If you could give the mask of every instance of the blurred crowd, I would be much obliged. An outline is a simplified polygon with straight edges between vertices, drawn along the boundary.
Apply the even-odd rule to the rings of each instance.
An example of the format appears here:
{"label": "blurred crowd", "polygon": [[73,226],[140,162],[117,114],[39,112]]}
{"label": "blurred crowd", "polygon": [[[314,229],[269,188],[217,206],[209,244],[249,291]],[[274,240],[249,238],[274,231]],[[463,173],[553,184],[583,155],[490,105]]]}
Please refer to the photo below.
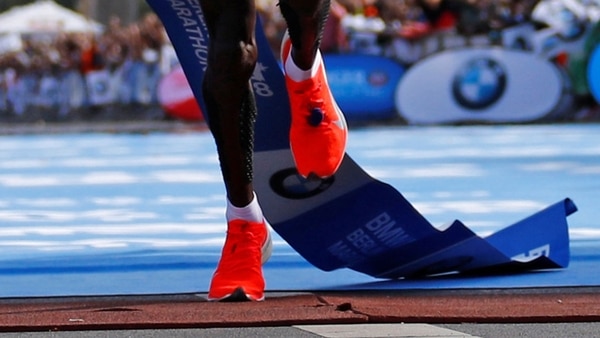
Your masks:
{"label": "blurred crowd", "polygon": [[[322,51],[332,53],[354,53],[383,55],[405,64],[410,65],[428,55],[446,48],[470,45],[501,45],[506,43],[503,39],[503,31],[516,30],[525,26],[532,32],[551,28],[547,35],[557,34],[569,38],[583,32],[585,24],[596,22],[600,17],[600,0],[332,0],[332,8],[322,41]],[[278,0],[262,0],[258,1],[266,18],[266,31],[272,42],[272,47],[277,53],[285,23],[276,9]],[[524,48],[533,46],[519,46]]]}
{"label": "blurred crowd", "polygon": [[[540,0],[332,0],[332,9],[330,18],[323,40],[322,49],[326,52],[353,52],[352,38],[354,33],[369,32],[379,33],[378,39],[391,38],[419,39],[438,32],[452,30],[464,35],[482,34],[501,29],[529,20],[533,8]],[[279,13],[275,9],[278,0],[263,0],[258,3],[267,17],[266,24],[266,33],[273,38],[274,48],[278,48],[276,44],[285,25]]]}
{"label": "blurred crowd", "polygon": [[85,109],[114,104],[129,105],[151,105],[157,103],[156,88],[161,77],[176,63],[176,59],[169,46],[163,27],[156,15],[148,14],[134,24],[123,25],[118,17],[113,17],[101,35],[90,33],[66,33],[23,36],[20,49],[0,54],[0,111],[8,112],[15,115],[22,115],[32,108],[49,110],[57,112],[59,118],[79,109]]}
{"label": "blurred crowd", "polygon": [[[109,105],[157,105],[156,89],[161,77],[178,63],[157,15],[149,13],[133,24],[123,25],[117,17],[112,18],[100,35],[85,33],[67,33],[23,37],[21,49],[0,53],[0,113],[22,115],[32,107],[56,112],[61,118],[76,110]],[[451,32],[466,37],[483,35],[490,40],[493,32],[531,20],[531,13],[540,0],[332,0],[332,8],[322,41],[322,50],[327,53],[366,53],[386,55],[406,63],[414,62],[424,54],[414,52],[415,42],[441,32]],[[257,7],[262,16],[264,29],[274,52],[278,55],[279,45],[286,25],[277,6],[278,0],[257,0]],[[550,2],[559,0],[543,0]]]}

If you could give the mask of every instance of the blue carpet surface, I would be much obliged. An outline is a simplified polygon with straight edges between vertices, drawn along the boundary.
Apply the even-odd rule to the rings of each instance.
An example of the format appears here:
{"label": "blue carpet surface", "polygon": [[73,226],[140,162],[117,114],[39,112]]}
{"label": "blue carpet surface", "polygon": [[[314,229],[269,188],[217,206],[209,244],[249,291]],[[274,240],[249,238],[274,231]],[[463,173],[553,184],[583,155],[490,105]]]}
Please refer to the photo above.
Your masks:
{"label": "blue carpet surface", "polygon": [[[191,133],[158,133],[143,135],[78,134],[5,136],[0,138],[0,297],[24,297],[205,292],[224,239],[224,193],[212,137],[206,132]],[[497,276],[470,277],[453,275],[411,280],[380,280],[346,269],[324,272],[311,266],[275,234],[275,253],[265,267],[268,290],[301,291],[329,290],[474,288],[495,288],[599,285],[594,271],[600,266],[600,209],[596,206],[600,193],[600,125],[570,125],[433,127],[375,127],[351,130],[348,153],[371,175],[394,186],[433,224],[440,228],[458,218],[481,237],[491,234],[566,197],[573,199],[580,211],[568,217],[571,246],[571,265],[566,269]]]}

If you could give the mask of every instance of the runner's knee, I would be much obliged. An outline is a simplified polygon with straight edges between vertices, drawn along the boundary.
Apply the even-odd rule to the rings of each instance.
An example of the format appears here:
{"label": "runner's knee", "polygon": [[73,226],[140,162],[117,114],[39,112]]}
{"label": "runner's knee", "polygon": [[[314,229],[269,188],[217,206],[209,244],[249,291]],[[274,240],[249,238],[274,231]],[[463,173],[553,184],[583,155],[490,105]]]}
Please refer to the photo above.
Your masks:
{"label": "runner's knee", "polygon": [[215,80],[211,82],[212,89],[216,92],[223,92],[240,91],[245,90],[257,62],[257,49],[254,44],[238,41],[230,42],[217,42],[212,45],[212,53],[210,69],[214,76]]}

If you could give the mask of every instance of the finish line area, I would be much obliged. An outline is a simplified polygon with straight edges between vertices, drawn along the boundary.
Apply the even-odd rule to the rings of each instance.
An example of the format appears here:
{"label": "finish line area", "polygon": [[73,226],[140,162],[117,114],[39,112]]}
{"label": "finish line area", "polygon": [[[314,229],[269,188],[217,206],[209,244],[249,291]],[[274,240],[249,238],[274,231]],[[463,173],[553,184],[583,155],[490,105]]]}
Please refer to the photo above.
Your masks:
{"label": "finish line area", "polygon": [[[162,294],[205,292],[219,257],[225,233],[224,194],[214,143],[208,132],[169,133],[157,132],[145,134],[74,133],[70,134],[0,136],[0,247],[3,253],[0,259],[0,297],[35,297]],[[580,210],[568,217],[571,260],[568,268],[504,275],[468,276],[447,275],[425,278],[392,280],[378,279],[346,269],[324,272],[312,266],[276,234],[274,255],[265,266],[268,291],[379,290],[516,288],[599,286],[594,271],[600,258],[600,212],[597,207],[600,166],[600,145],[596,141],[600,125],[574,125],[482,126],[448,127],[373,127],[350,130],[348,152],[355,161],[372,176],[388,183],[400,191],[431,223],[441,228],[458,218],[479,236],[489,235],[563,198],[570,197]]]}

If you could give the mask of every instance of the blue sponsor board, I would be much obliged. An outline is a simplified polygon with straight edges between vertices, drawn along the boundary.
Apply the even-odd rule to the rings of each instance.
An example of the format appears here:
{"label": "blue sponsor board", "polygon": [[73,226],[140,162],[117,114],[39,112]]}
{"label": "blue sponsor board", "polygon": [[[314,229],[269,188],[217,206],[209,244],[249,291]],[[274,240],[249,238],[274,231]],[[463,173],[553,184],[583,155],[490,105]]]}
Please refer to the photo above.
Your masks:
{"label": "blue sponsor board", "polygon": [[600,103],[600,44],[594,50],[590,56],[587,71],[587,77],[590,91],[593,96],[598,103]]}
{"label": "blue sponsor board", "polygon": [[381,56],[341,54],[326,54],[324,58],[331,90],[348,121],[366,121],[392,119],[398,116],[396,110],[394,99],[396,87],[405,71],[403,66],[392,60]]}

